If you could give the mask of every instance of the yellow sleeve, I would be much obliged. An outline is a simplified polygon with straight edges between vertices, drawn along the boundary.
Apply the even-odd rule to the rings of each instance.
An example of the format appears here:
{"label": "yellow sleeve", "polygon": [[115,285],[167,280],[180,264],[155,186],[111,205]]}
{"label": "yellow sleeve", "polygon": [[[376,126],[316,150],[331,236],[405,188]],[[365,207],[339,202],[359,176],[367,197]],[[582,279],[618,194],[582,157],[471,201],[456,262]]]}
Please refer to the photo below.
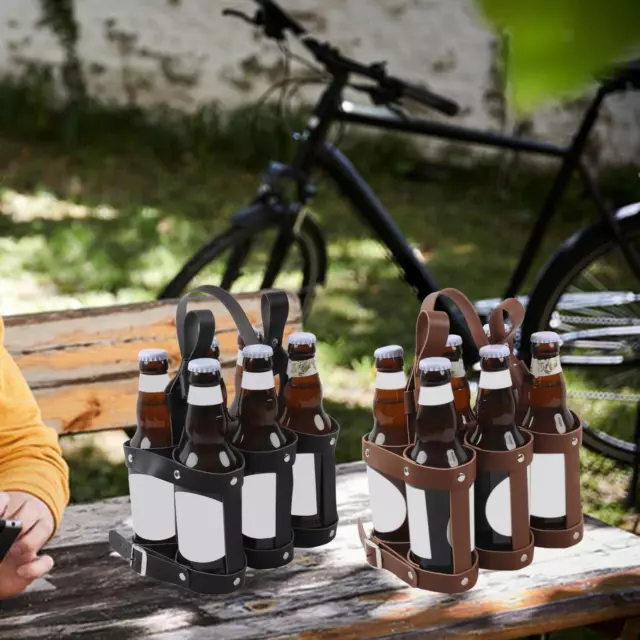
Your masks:
{"label": "yellow sleeve", "polygon": [[0,317],[0,491],[23,491],[33,494],[44,502],[52,512],[57,530],[65,507],[69,500],[68,477],[68,467],[63,459],[56,431],[45,425],[35,399],[17,365],[3,346],[4,328]]}

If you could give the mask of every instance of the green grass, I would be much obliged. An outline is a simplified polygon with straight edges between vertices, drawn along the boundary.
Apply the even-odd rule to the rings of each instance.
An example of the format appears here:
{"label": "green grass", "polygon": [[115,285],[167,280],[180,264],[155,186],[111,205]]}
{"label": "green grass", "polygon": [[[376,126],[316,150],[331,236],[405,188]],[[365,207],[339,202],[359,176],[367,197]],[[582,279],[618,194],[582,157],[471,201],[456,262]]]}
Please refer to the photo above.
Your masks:
{"label": "green grass", "polygon": [[[80,109],[52,109],[46,83],[38,79],[29,86],[0,85],[0,211],[0,244],[8,257],[0,266],[0,281],[29,274],[43,287],[51,287],[59,297],[29,300],[32,309],[68,305],[70,299],[89,305],[151,299],[204,239],[223,230],[230,215],[251,198],[268,159],[288,160],[296,147],[271,108],[257,114],[246,108],[226,116],[212,107],[188,117],[162,111],[149,118],[130,110],[87,105]],[[373,138],[348,129],[341,145],[375,190],[413,246],[418,249],[442,286],[458,287],[471,298],[499,296],[518,257],[553,176],[552,169],[522,162],[512,165],[507,156],[460,164],[466,153],[452,146],[435,161],[424,162],[408,136]],[[318,176],[319,193],[311,208],[327,235],[331,266],[327,287],[320,293],[307,327],[319,336],[319,357],[329,411],[343,426],[337,454],[341,462],[360,458],[360,436],[371,428],[372,351],[381,344],[398,343],[412,354],[418,302],[382,249],[333,186]],[[73,501],[85,501],[127,492],[123,465],[108,463],[98,451],[83,450],[70,456]],[[591,511],[611,523],[623,524],[629,520],[619,501],[627,473],[584,451],[585,489]],[[532,275],[570,234],[597,217],[576,183],[566,197],[531,271]],[[621,204],[637,195],[637,170],[631,167],[602,174],[603,188]],[[597,491],[603,482],[614,486],[604,499]]]}

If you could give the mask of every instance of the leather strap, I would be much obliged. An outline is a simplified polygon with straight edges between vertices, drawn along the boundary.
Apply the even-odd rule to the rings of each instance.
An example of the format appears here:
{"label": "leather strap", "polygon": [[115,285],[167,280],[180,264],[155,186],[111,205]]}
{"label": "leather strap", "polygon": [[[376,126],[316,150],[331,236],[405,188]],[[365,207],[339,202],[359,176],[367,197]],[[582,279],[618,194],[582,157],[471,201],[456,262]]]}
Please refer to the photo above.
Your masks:
{"label": "leather strap", "polygon": [[444,574],[425,571],[409,559],[409,543],[392,543],[381,541],[374,536],[366,534],[362,521],[358,519],[357,523],[359,538],[364,549],[367,563],[372,567],[389,571],[411,587],[442,593],[452,594],[465,592],[474,587],[477,581],[479,564],[477,552],[470,552],[471,566],[467,570],[452,574]]}
{"label": "leather strap", "polygon": [[279,417],[283,412],[285,407],[284,398],[284,389],[288,379],[287,372],[288,356],[283,346],[283,337],[289,311],[289,303],[287,294],[283,291],[277,290],[270,290],[263,293],[261,299],[261,312],[264,331],[264,343],[272,347],[274,351],[273,361],[274,365],[274,374],[279,376],[279,386],[278,401]]}
{"label": "leather strap", "polygon": [[135,572],[143,576],[147,576],[161,581],[171,583],[198,593],[211,594],[227,594],[239,590],[244,585],[245,579],[246,566],[236,573],[226,575],[200,572],[179,564],[173,558],[161,553],[151,545],[134,544],[113,529],[109,534],[109,540],[113,549],[127,561]]}
{"label": "leather strap", "polygon": [[294,534],[291,530],[289,542],[281,547],[276,549],[262,550],[250,549],[245,547],[245,553],[247,560],[247,565],[252,568],[261,570],[281,567],[291,562],[294,556]]}

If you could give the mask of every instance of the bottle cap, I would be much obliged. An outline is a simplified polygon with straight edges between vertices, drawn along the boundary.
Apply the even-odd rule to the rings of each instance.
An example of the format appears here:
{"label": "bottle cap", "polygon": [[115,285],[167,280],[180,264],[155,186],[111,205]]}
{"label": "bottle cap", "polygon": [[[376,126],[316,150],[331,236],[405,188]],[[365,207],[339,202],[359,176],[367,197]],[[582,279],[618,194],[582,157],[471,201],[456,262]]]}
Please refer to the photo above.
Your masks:
{"label": "bottle cap", "polygon": [[288,345],[308,345],[310,346],[316,344],[316,337],[313,333],[307,332],[292,332],[288,337]]}
{"label": "bottle cap", "polygon": [[541,332],[537,332],[532,334],[530,340],[532,344],[551,343],[560,343],[561,341],[560,336],[556,332],[548,331],[543,331]]}
{"label": "bottle cap", "polygon": [[451,362],[448,358],[438,357],[430,357],[421,360],[419,364],[419,368],[421,372],[446,371],[451,371]]}
{"label": "bottle cap", "polygon": [[402,357],[404,353],[403,348],[398,345],[388,345],[379,348],[375,350],[374,354],[374,358],[376,359],[391,358]]}
{"label": "bottle cap", "polygon": [[[490,338],[490,326],[488,323],[483,325],[483,330],[486,336]],[[505,321],[504,326],[505,333],[508,333],[511,329],[511,324]]]}
{"label": "bottle cap", "polygon": [[510,356],[510,349],[507,345],[499,344],[492,344],[480,348],[479,352],[480,358],[502,358]]}
{"label": "bottle cap", "polygon": [[269,358],[273,357],[273,349],[268,345],[258,344],[254,344],[245,346],[243,350],[243,357],[251,359],[262,358]]}
{"label": "bottle cap", "polygon": [[196,373],[212,373],[220,371],[221,368],[220,363],[218,360],[210,358],[201,358],[192,360],[188,364],[188,371]]}
{"label": "bottle cap", "polygon": [[217,336],[214,336],[213,340],[212,341],[212,347],[219,347],[219,340]]}
{"label": "bottle cap", "polygon": [[462,337],[456,334],[450,334],[447,339],[446,346],[449,347],[454,347],[462,345]]}
{"label": "bottle cap", "polygon": [[[252,328],[254,332],[258,337],[260,339],[264,338],[264,333],[262,329],[252,325]],[[240,338],[241,335],[240,331],[239,330],[237,334]]]}
{"label": "bottle cap", "polygon": [[168,360],[168,353],[165,349],[151,348],[149,349],[144,349],[139,352],[138,357],[139,362],[155,362],[159,361]]}

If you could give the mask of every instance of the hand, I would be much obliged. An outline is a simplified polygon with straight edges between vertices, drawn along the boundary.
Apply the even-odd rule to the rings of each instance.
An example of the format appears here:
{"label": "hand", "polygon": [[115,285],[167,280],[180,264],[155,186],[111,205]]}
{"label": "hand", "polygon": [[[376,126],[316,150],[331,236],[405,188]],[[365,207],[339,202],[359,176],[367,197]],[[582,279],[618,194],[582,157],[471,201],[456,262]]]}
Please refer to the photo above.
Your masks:
{"label": "hand", "polygon": [[26,492],[10,491],[0,493],[0,518],[22,521],[23,530],[0,566],[0,599],[16,595],[24,590],[31,582],[46,575],[54,565],[51,556],[38,556],[37,554],[50,538],[54,529],[54,519],[49,509],[40,499]]}

